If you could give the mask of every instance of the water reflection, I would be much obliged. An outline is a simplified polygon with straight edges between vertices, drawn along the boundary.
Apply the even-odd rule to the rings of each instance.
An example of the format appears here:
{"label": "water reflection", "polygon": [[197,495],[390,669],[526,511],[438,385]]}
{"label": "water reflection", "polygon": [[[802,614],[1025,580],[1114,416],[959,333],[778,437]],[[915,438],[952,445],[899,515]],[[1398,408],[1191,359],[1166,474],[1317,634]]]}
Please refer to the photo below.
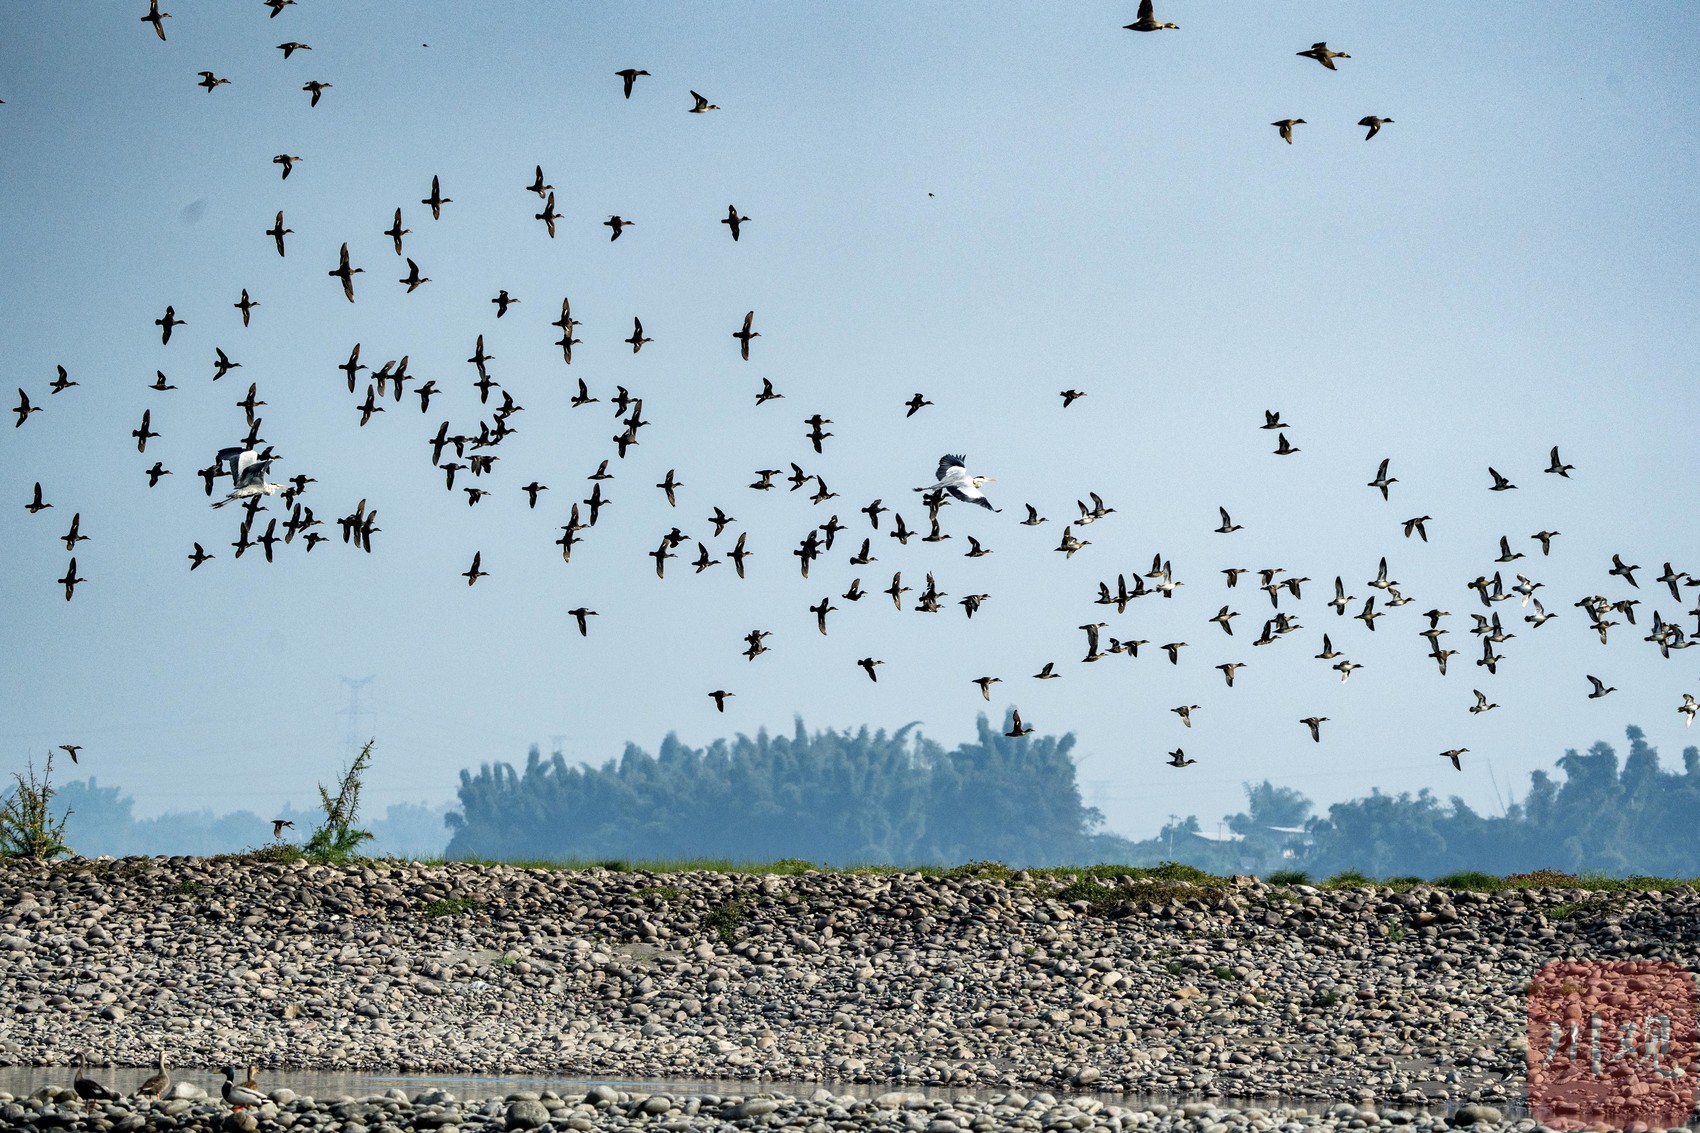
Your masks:
{"label": "water reflection", "polygon": [[[511,1093],[551,1091],[566,1100],[576,1100],[596,1084],[630,1094],[707,1095],[744,1097],[762,1093],[778,1093],[806,1099],[822,1087],[835,1095],[869,1099],[895,1090],[944,1101],[977,1098],[983,1100],[1008,1092],[1006,1087],[984,1084],[974,1087],[933,1087],[899,1083],[794,1082],[735,1079],[656,1079],[541,1076],[471,1076],[303,1070],[261,1070],[257,1077],[266,1090],[284,1087],[321,1101],[341,1096],[361,1098],[398,1088],[410,1098],[424,1090],[443,1089],[462,1100],[501,1097]],[[1224,1109],[1284,1109],[1320,1114],[1349,1099],[1257,1099],[1152,1093],[1130,1095],[1084,1092],[1080,1095],[1132,1109],[1206,1102]],[[68,1067],[0,1067],[0,1091],[21,1097],[47,1085],[69,1088],[75,1068]],[[150,1067],[90,1069],[90,1077],[126,1095],[155,1070]],[[172,1079],[194,1082],[216,1097],[223,1079],[221,1071],[172,1068]],[[1450,1113],[1460,1102],[1426,1106],[1402,1104],[1376,1108]],[[1527,1112],[1521,1105],[1495,1101],[1494,1105],[1514,1118]],[[1074,1092],[1050,1090],[1058,1098]],[[1027,1089],[1018,1091],[1029,1096],[1042,1091]]]}

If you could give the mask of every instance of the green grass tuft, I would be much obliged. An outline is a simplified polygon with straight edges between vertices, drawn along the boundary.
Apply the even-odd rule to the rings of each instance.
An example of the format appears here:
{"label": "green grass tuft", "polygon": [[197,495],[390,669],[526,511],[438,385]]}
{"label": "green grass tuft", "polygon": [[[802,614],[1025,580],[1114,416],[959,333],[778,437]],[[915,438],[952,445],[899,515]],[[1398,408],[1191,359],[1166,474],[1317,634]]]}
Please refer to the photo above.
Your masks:
{"label": "green grass tuft", "polygon": [[733,900],[718,906],[703,916],[701,923],[703,928],[716,936],[724,943],[729,945],[735,942],[739,931],[747,915],[747,910],[742,901]]}
{"label": "green grass tuft", "polygon": [[1504,880],[1498,876],[1478,871],[1463,871],[1435,878],[1432,884],[1443,888],[1484,892],[1496,892],[1506,887]]}

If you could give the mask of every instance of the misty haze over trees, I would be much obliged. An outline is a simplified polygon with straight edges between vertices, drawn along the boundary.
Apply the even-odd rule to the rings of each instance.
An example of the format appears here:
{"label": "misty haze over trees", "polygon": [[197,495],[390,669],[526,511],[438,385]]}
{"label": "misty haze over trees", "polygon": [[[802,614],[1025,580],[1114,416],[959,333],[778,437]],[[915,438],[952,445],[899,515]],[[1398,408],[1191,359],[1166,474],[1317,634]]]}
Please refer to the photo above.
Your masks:
{"label": "misty haze over trees", "polygon": [[[634,745],[598,768],[532,752],[522,772],[503,762],[461,773],[458,814],[447,805],[398,804],[370,822],[372,855],[530,860],[770,862],[791,857],[827,865],[954,865],[982,859],[1018,866],[1113,864],[1147,866],[1173,860],[1221,874],[1299,869],[1318,879],[1351,870],[1372,877],[1436,877],[1467,870],[1506,874],[1546,868],[1581,874],[1700,877],[1700,847],[1689,834],[1700,810],[1700,747],[1684,748],[1679,770],[1665,771],[1640,728],[1629,726],[1627,759],[1604,741],[1555,761],[1562,778],[1534,771],[1527,794],[1497,815],[1480,815],[1455,796],[1443,801],[1431,792],[1371,795],[1331,806],[1323,817],[1299,791],[1268,782],[1245,785],[1247,808],[1207,831],[1195,816],[1171,821],[1156,837],[1136,842],[1102,831],[1102,815],[1082,801],[1071,756],[1074,736],[1010,739],[981,717],[976,741],[948,750],[906,726],[895,731],[806,732],[800,720],[791,736],[742,736],[693,750],[669,735],[655,756]],[[57,786],[53,813],[73,810],[65,838],[79,855],[216,854],[256,848],[270,842],[270,819],[245,810],[221,816],[206,810],[137,819],[131,798],[90,778]],[[281,815],[308,830],[319,815],[287,808]]]}

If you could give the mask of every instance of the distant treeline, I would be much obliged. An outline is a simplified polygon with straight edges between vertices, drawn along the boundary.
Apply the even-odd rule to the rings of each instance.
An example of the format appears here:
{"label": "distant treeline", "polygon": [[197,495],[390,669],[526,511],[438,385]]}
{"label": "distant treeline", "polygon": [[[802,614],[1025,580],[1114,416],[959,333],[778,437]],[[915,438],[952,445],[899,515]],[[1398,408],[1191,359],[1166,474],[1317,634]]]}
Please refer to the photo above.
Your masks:
{"label": "distant treeline", "polygon": [[[1694,816],[1700,813],[1700,747],[1685,747],[1680,771],[1664,771],[1641,729],[1631,726],[1626,760],[1604,741],[1556,760],[1561,780],[1536,770],[1524,797],[1484,816],[1455,796],[1444,803],[1431,792],[1371,795],[1331,806],[1324,818],[1300,792],[1267,782],[1245,784],[1248,808],[1206,828],[1195,815],[1172,822],[1153,838],[1135,842],[1102,831],[1102,815],[1083,803],[1075,778],[1074,736],[1010,738],[981,718],[977,741],[948,750],[913,729],[806,732],[800,720],[790,737],[759,734],[692,750],[670,735],[654,756],[629,743],[621,757],[594,768],[531,751],[523,773],[503,762],[460,773],[459,813],[440,805],[398,804],[367,825],[377,836],[364,853],[514,860],[771,862],[792,857],[826,865],[952,865],[987,859],[1015,866],[1184,863],[1221,874],[1301,870],[1318,879],[1353,870],[1370,877],[1437,877],[1464,871],[1510,874],[1545,869],[1624,876],[1700,877],[1700,842],[1692,837]],[[138,820],[131,798],[92,779],[58,785],[52,811],[73,810],[66,839],[78,854],[226,854],[269,844],[271,815],[179,812]],[[322,815],[285,809],[280,815],[298,823],[289,839],[300,843]]]}
{"label": "distant treeline", "polygon": [[[174,855],[199,856],[240,852],[272,843],[272,818],[290,819],[297,825],[285,833],[285,840],[299,845],[324,818],[322,810],[302,811],[290,807],[262,816],[246,810],[222,814],[207,810],[167,813],[150,818],[138,818],[133,814],[134,799],[116,786],[103,787],[93,777],[55,785],[51,809],[56,816],[70,810],[65,841],[81,856]],[[359,824],[374,833],[374,840],[361,847],[366,855],[441,856],[448,836],[443,817],[447,804],[434,807],[418,804],[393,804],[379,817]]]}
{"label": "distant treeline", "polygon": [[559,753],[545,760],[534,747],[522,773],[507,763],[484,764],[477,774],[461,771],[458,814],[450,813],[449,856],[501,859],[664,860],[703,858],[761,863],[794,857],[832,865],[942,863],[995,860],[1014,866],[1114,860],[1129,844],[1098,833],[1102,814],[1083,805],[1070,756],[1074,736],[1010,739],[980,717],[977,741],[948,750],[906,726],[895,731],[806,731],[800,718],[791,737],[760,733],[693,750],[669,734],[655,756],[628,742],[623,755],[598,767],[569,764]]}
{"label": "distant treeline", "polygon": [[[1616,750],[1602,740],[1583,753],[1571,750],[1555,762],[1563,781],[1536,770],[1523,800],[1506,804],[1501,815],[1481,815],[1456,796],[1444,804],[1428,790],[1391,796],[1374,790],[1368,797],[1330,806],[1327,817],[1307,818],[1312,804],[1291,789],[1246,785],[1251,811],[1229,817],[1225,824],[1241,841],[1209,843],[1198,837],[1196,817],[1170,826],[1158,838],[1136,844],[1136,865],[1158,854],[1218,872],[1299,869],[1317,879],[1352,870],[1374,878],[1401,876],[1432,878],[1468,870],[1503,875],[1546,869],[1616,876],[1700,877],[1700,841],[1693,838],[1695,816],[1700,814],[1700,747],[1685,747],[1680,771],[1664,771],[1640,727],[1629,726],[1629,755],[1620,763]],[[1306,828],[1301,835],[1271,830],[1271,826]]]}

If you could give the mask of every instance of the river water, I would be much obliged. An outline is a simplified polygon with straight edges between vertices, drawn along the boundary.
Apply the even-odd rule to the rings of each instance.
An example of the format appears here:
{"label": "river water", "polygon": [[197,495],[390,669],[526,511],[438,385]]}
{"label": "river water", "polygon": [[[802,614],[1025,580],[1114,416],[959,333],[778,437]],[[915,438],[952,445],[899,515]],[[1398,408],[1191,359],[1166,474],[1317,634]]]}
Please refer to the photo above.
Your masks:
{"label": "river water", "polygon": [[[838,1096],[870,1098],[895,1090],[947,1101],[967,1097],[988,1098],[1008,1091],[1002,1086],[930,1087],[896,1083],[828,1083],[739,1080],[583,1078],[538,1076],[469,1076],[397,1074],[303,1070],[262,1070],[256,1076],[265,1090],[286,1087],[300,1095],[322,1100],[343,1096],[363,1098],[397,1087],[410,1098],[427,1089],[443,1089],[463,1100],[506,1096],[511,1093],[550,1091],[569,1100],[583,1095],[592,1085],[606,1085],[626,1094],[748,1096],[771,1091],[805,1099],[823,1087]],[[1136,1108],[1203,1100],[1226,1109],[1281,1108],[1320,1112],[1349,1099],[1255,1099],[1154,1094],[1123,1095],[1085,1093],[1104,1102]],[[0,1091],[22,1097],[44,1086],[70,1087],[75,1067],[0,1067]],[[92,1068],[88,1076],[121,1093],[128,1093],[154,1072],[150,1068]],[[223,1070],[171,1069],[173,1080],[192,1081],[217,1097]],[[1405,1105],[1387,1108],[1448,1112],[1457,1106],[1445,1103],[1428,1107]],[[1498,1104],[1507,1113],[1520,1112],[1521,1106]],[[1052,1090],[1060,1097],[1068,1091]],[[1021,1090],[1030,1096],[1039,1091]]]}

